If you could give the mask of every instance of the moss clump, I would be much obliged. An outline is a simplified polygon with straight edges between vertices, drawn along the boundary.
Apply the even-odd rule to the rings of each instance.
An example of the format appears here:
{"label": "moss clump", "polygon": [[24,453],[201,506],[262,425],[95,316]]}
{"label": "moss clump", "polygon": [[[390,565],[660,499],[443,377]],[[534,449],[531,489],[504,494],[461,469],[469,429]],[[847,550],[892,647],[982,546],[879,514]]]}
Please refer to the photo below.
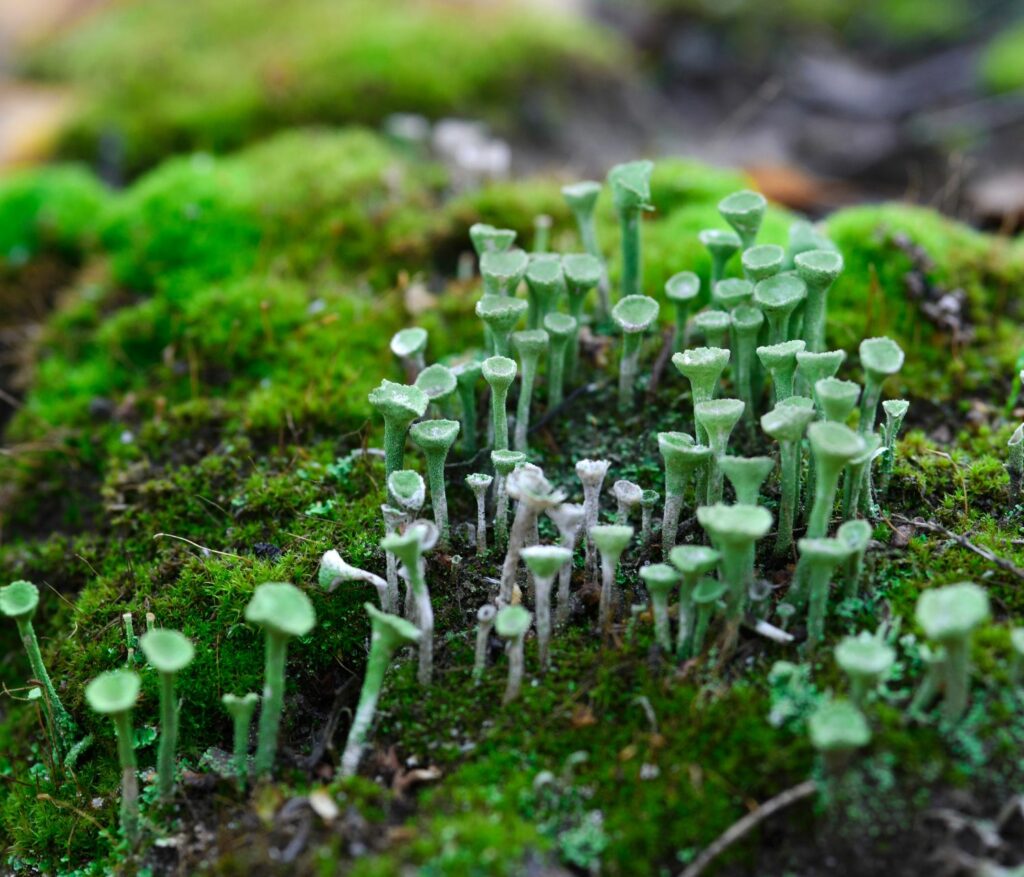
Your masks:
{"label": "moss clump", "polygon": [[0,264],[20,266],[46,252],[67,258],[77,258],[94,242],[98,219],[103,213],[112,196],[103,185],[85,168],[74,165],[57,165],[16,173],[0,180]]}
{"label": "moss clump", "polygon": [[1019,23],[999,32],[984,49],[980,59],[980,76],[986,87],[995,92],[1011,92],[1024,88],[1024,23]]}
{"label": "moss clump", "polygon": [[434,1],[412,5],[396,0],[309,0],[283,5],[266,0],[209,0],[184,13],[176,0],[159,0],[142,4],[113,6],[40,48],[28,67],[44,77],[73,81],[85,94],[84,106],[64,135],[64,153],[93,158],[103,138],[120,138],[127,168],[134,174],[172,153],[195,149],[226,151],[279,128],[316,122],[376,124],[391,112],[420,112],[433,117],[453,112],[472,114],[499,106],[529,84],[564,80],[574,67],[609,74],[626,53],[607,31],[578,19],[527,12],[516,4],[473,4],[459,8],[459,27],[451,27],[451,9]]}

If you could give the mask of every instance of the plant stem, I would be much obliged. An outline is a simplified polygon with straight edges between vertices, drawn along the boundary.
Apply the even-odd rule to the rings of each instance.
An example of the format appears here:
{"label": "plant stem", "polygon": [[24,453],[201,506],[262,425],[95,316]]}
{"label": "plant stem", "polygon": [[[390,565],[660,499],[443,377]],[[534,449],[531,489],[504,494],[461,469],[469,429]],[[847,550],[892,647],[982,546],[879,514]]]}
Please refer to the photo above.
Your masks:
{"label": "plant stem", "polygon": [[254,771],[257,776],[264,776],[270,773],[276,755],[282,710],[287,646],[287,640],[278,634],[268,631],[266,636],[265,652],[264,689],[259,725],[257,748],[254,763]]}

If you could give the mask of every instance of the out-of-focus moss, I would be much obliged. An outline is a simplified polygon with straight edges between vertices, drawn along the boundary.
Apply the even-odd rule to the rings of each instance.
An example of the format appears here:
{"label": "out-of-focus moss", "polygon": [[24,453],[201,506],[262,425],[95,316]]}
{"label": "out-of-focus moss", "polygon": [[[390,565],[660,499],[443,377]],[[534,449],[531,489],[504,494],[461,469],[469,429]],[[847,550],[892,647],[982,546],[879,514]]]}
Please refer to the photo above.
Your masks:
{"label": "out-of-focus moss", "polygon": [[986,87],[995,92],[1010,92],[1024,88],[1024,21],[999,32],[986,47],[981,55],[979,73]]}
{"label": "out-of-focus moss", "polygon": [[284,126],[316,122],[376,124],[390,112],[419,112],[435,117],[449,113],[494,115],[513,105],[525,89],[566,81],[575,68],[610,75],[627,59],[627,52],[610,32],[581,18],[532,11],[514,3],[447,4],[430,0],[411,4],[397,0],[298,0],[285,4],[268,0],[205,0],[184,10],[178,0],[150,0],[146,3],[115,4],[40,49],[28,66],[41,75],[73,82],[84,94],[84,107],[65,134],[64,152],[93,159],[103,143],[117,137],[128,171],[138,172],[172,153],[200,149],[224,152]]}
{"label": "out-of-focus moss", "polygon": [[103,213],[111,196],[107,189],[87,169],[74,165],[55,165],[16,173],[0,179],[0,262],[16,266],[26,263],[47,249],[66,257],[77,257],[95,240]]}

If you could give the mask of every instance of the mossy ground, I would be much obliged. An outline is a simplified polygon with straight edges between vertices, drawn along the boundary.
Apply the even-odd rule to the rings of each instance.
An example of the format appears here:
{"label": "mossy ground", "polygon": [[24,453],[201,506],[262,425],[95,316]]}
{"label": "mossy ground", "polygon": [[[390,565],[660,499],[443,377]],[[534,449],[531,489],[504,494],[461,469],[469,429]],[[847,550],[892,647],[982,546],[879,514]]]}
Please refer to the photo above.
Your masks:
{"label": "mossy ground", "polygon": [[[724,677],[703,660],[678,667],[652,646],[648,618],[604,646],[592,635],[586,590],[570,629],[556,640],[553,671],[534,683],[533,651],[528,647],[529,685],[514,710],[498,707],[505,663],[499,655],[481,687],[471,685],[472,620],[494,565],[457,542],[462,564],[437,559],[429,567],[437,616],[439,697],[421,695],[408,661],[389,680],[365,773],[390,782],[330,783],[330,764],[356,693],[365,649],[367,585],[326,594],[314,586],[318,556],[335,546],[352,562],[380,570],[378,521],[384,468],[360,449],[381,443],[365,395],[383,376],[399,376],[386,345],[393,331],[414,321],[403,309],[413,287],[431,304],[415,321],[429,329],[432,360],[478,344],[474,284],[450,279],[469,224],[482,219],[516,227],[525,243],[538,211],[554,216],[553,245],[565,251],[579,246],[554,180],[495,186],[449,199],[443,173],[360,130],[289,132],[229,157],[173,158],[118,195],[69,177],[68,220],[54,238],[33,237],[33,211],[16,212],[24,180],[0,192],[12,240],[29,240],[25,264],[58,263],[59,302],[31,350],[26,396],[8,428],[0,569],[44,586],[38,629],[66,705],[97,740],[71,778],[48,777],[33,707],[12,698],[0,703],[0,797],[8,862],[50,873],[101,870],[120,860],[114,833],[117,775],[111,732],[82,707],[81,690],[90,676],[128,660],[121,614],[130,610],[140,631],[147,611],[197,640],[197,661],[181,676],[184,785],[172,814],[146,804],[155,822],[171,820],[188,842],[146,852],[146,866],[250,874],[291,843],[303,821],[284,804],[325,784],[345,815],[329,823],[310,815],[307,841],[281,873],[329,873],[353,866],[366,877],[413,865],[426,874],[518,873],[528,861],[556,861],[583,871],[599,860],[608,874],[672,873],[751,806],[816,770],[799,720],[823,690],[844,688],[826,648],[813,660],[813,687],[801,693],[774,690],[767,677],[772,661],[798,653],[749,638]],[[1011,427],[1000,415],[1020,342],[1011,293],[1023,271],[1020,245],[955,225],[930,213],[894,205],[840,212],[826,226],[845,254],[847,271],[832,296],[832,338],[848,348],[866,334],[892,333],[908,350],[908,368],[888,389],[913,399],[909,429],[879,526],[865,598],[836,607],[830,634],[873,627],[887,612],[908,617],[922,587],[968,578],[987,584],[1002,623],[1023,610],[1018,577],[940,535],[898,524],[894,515],[923,516],[1022,567],[1024,556],[1000,458]],[[873,835],[871,863],[894,855],[918,813],[948,788],[970,788],[990,815],[1021,779],[1018,752],[1024,728],[1005,684],[1006,628],[1001,624],[980,638],[976,658],[985,675],[966,725],[953,734],[932,718],[907,726],[898,704],[921,674],[915,642],[906,642],[889,694],[870,710],[876,738],[848,788],[857,820],[842,833],[820,803],[794,811],[776,832],[785,855],[800,854],[795,837],[810,831],[839,843]],[[291,579],[312,594],[320,622],[314,634],[292,646],[281,779],[246,799],[198,769],[203,752],[230,742],[219,695],[259,688],[261,637],[240,616],[255,583]],[[570,487],[570,463],[586,455],[608,455],[614,475],[661,487],[654,431],[686,424],[689,398],[668,372],[638,412],[622,419],[603,396],[584,395],[531,437],[534,459]],[[709,270],[695,233],[720,223],[714,203],[746,181],[740,176],[667,161],[655,173],[655,214],[644,226],[647,283],[654,293],[678,269]],[[964,288],[974,342],[953,346],[948,331],[922,320],[903,290],[921,277],[937,289]],[[16,697],[24,691],[26,670],[12,629],[0,628],[1,680]],[[144,767],[153,761],[154,681],[148,674],[137,718]],[[471,517],[464,462],[456,460],[449,493],[456,522]],[[772,209],[763,239],[785,244],[791,215]],[[601,201],[598,230],[610,253],[617,238],[610,204]],[[599,380],[611,375],[607,352],[597,348],[587,368]],[[440,768],[440,781],[417,788],[413,766]],[[751,839],[730,860],[740,872],[755,858]],[[785,700],[794,718],[776,727],[767,718]],[[768,564],[775,581],[788,581],[788,566]],[[652,336],[643,361],[653,362],[661,341]],[[96,221],[78,222],[84,202]],[[855,354],[842,374],[858,376]]]}

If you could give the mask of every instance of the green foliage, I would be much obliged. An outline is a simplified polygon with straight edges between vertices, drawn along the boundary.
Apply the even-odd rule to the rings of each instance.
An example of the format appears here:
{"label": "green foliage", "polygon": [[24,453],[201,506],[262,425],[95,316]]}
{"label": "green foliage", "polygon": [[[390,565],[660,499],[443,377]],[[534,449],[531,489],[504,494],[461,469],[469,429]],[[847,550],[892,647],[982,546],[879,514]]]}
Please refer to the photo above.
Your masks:
{"label": "green foliage", "polygon": [[29,66],[43,76],[74,81],[85,94],[84,106],[65,133],[64,153],[92,158],[103,138],[120,137],[128,171],[136,173],[172,153],[196,149],[224,152],[284,126],[317,123],[378,123],[391,112],[420,112],[435,118],[448,113],[470,114],[498,106],[531,84],[564,80],[575,67],[609,75],[627,54],[606,30],[573,18],[529,12],[513,4],[470,5],[459,10],[460,27],[452,27],[447,5],[429,2],[410,5],[399,0],[301,0],[284,5],[267,0],[207,0],[183,16],[176,0],[156,0],[142,4],[114,5],[42,47]]}
{"label": "green foliage", "polygon": [[986,87],[995,92],[1012,92],[1024,88],[1024,21],[997,33],[985,48],[980,59],[980,75]]}

